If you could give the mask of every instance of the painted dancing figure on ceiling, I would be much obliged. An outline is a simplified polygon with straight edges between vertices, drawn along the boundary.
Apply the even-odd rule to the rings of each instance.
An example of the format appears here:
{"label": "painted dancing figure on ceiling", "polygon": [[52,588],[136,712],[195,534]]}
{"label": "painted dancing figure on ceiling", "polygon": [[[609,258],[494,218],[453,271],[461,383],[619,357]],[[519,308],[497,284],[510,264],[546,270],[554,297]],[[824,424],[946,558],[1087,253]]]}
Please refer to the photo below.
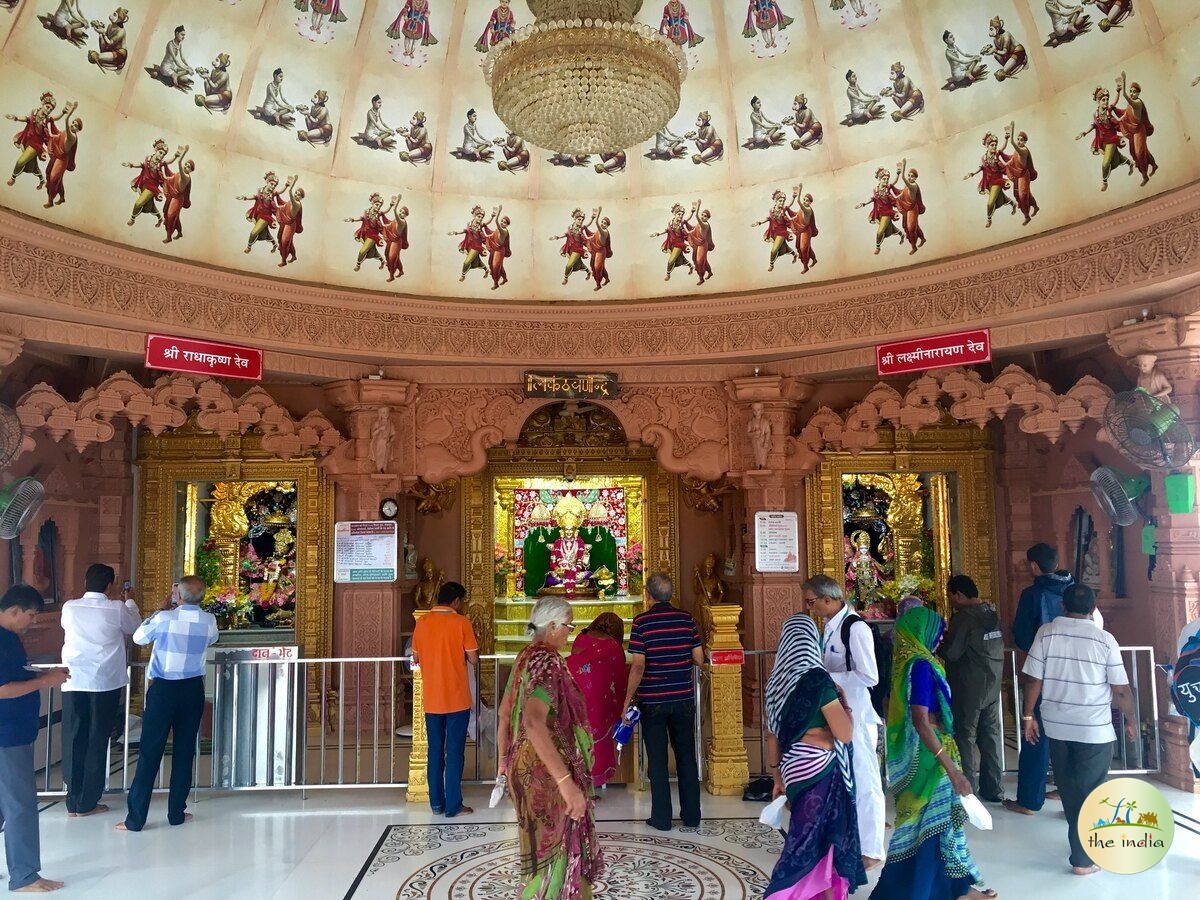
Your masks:
{"label": "painted dancing figure on ceiling", "polygon": [[590,255],[590,265],[592,280],[594,284],[593,290],[598,291],[611,280],[607,270],[607,261],[613,256],[610,230],[611,222],[607,216],[599,218],[596,222],[596,229],[588,239],[587,248]]}
{"label": "painted dancing figure on ceiling", "polygon": [[21,174],[34,174],[38,180],[37,189],[41,190],[46,184],[38,161],[47,160],[47,148],[51,139],[60,132],[56,122],[65,118],[74,104],[70,103],[57,115],[53,115],[57,102],[52,92],[47,91],[41,95],[38,107],[25,116],[6,114],[5,118],[15,122],[24,122],[24,128],[14,136],[13,142],[20,152],[6,185],[12,186]]}
{"label": "painted dancing figure on ceiling", "polygon": [[79,118],[70,118],[78,107],[78,103],[70,102],[64,109],[65,117],[62,131],[51,136],[46,146],[49,160],[47,165],[45,186],[47,193],[47,201],[42,205],[47,209],[65,203],[65,174],[76,169],[76,154],[79,134],[83,128],[83,121]]}
{"label": "painted dancing figure on ceiling", "polygon": [[295,236],[303,232],[303,200],[305,196],[304,190],[297,186],[297,176],[292,176],[287,185],[287,199],[277,206],[277,218],[279,227],[278,250],[281,260],[277,265],[281,268],[296,261]]}
{"label": "painted dancing figure on ceiling", "polygon": [[340,0],[295,0],[294,5],[299,12],[307,12],[311,7],[311,17],[310,26],[313,33],[320,35],[326,22],[336,24],[347,21],[346,15],[341,11]]}
{"label": "painted dancing figure on ceiling", "polygon": [[272,73],[272,79],[267,85],[263,103],[258,107],[254,107],[248,110],[252,116],[270,125],[292,129],[294,125],[294,114],[300,108],[288,102],[282,93],[282,87],[285,75],[282,68],[275,68]]}
{"label": "painted dancing figure on ceiling", "polygon": [[685,134],[685,138],[694,141],[698,152],[692,155],[692,160],[695,165],[710,164],[719,160],[723,157],[723,142],[712,123],[711,116],[708,111],[701,111],[697,118],[695,129]]}
{"label": "painted dancing figure on ceiling", "polygon": [[1014,77],[1028,66],[1028,56],[1024,47],[1005,26],[1004,20],[999,16],[994,16],[989,23],[989,34],[992,44],[983,48],[982,53],[993,57],[999,67],[995,73],[996,80],[1001,82]]}
{"label": "painted dancing figure on ceiling", "polygon": [[1010,213],[1015,214],[1017,208],[1015,203],[1005,192],[1010,186],[1006,163],[1000,152],[998,137],[993,133],[987,131],[982,140],[984,151],[979,167],[965,175],[963,180],[970,180],[979,174],[978,193],[987,197],[986,212],[986,227],[992,227],[994,214],[997,210],[1006,206],[1010,207]]}
{"label": "painted dancing figure on ceiling", "polygon": [[910,255],[915,254],[919,248],[927,242],[920,224],[920,216],[926,212],[918,182],[918,171],[914,168],[906,168],[907,163],[904,159],[897,165],[897,174],[904,180],[905,187],[897,194],[896,207],[902,218],[903,236],[911,244]]}
{"label": "painted dancing figure on ceiling", "polygon": [[[1031,184],[1038,176],[1031,152],[1028,147],[1028,135],[1023,131],[1014,133],[1015,123],[1010,123],[1005,130],[1005,143],[1001,150],[1001,157],[1004,161],[1007,174],[1012,183],[1015,203],[1024,217],[1023,225],[1028,225],[1031,220],[1040,210],[1036,199],[1032,193]],[[1005,153],[1011,139],[1013,145],[1012,154]]]}
{"label": "painted dancing figure on ceiling", "polygon": [[791,126],[796,136],[791,142],[792,150],[809,149],[822,141],[823,137],[823,126],[816,118],[814,113],[808,105],[808,101],[804,92],[795,96],[792,109],[792,115],[783,122]]}
{"label": "painted dancing figure on ceiling", "polygon": [[1048,47],[1055,47],[1071,41],[1090,30],[1091,18],[1084,12],[1083,3],[1070,3],[1063,0],[1046,0],[1045,9],[1051,21],[1052,30],[1045,44]]}
{"label": "painted dancing figure on ceiling", "polygon": [[528,169],[531,159],[531,155],[523,139],[510,130],[508,130],[500,147],[504,159],[497,162],[498,170],[514,173]]}
{"label": "painted dancing figure on ceiling", "polygon": [[193,160],[184,158],[185,155],[180,157],[178,170],[164,180],[163,190],[164,194],[164,229],[166,233],[162,243],[169,243],[183,237],[181,219],[183,210],[190,208],[192,182],[195,165]]}
{"label": "painted dancing figure on ceiling", "polygon": [[186,36],[186,27],[181,25],[174,29],[173,37],[167,42],[162,61],[156,66],[148,66],[144,69],[152,78],[170,87],[186,92],[192,90],[192,77],[197,70],[187,62],[183,52],[183,46]]}
{"label": "painted dancing figure on ceiling", "polygon": [[[697,275],[699,276],[698,285],[703,285],[705,281],[712,278],[714,273],[708,258],[710,252],[715,251],[711,223],[711,210],[703,209],[698,212],[695,224],[688,229],[688,241],[692,249],[693,261]],[[701,202],[697,200],[695,205],[698,210]]]}
{"label": "painted dancing figure on ceiling", "polygon": [[590,220],[585,223],[584,211],[576,207],[571,214],[571,222],[563,234],[551,236],[550,241],[563,240],[564,244],[560,248],[560,256],[566,259],[563,276],[562,284],[566,285],[571,275],[578,270],[584,272],[585,281],[591,277],[590,269],[584,262],[588,257],[588,241],[593,236],[589,226],[595,223],[599,216],[600,208],[593,208]]}
{"label": "painted dancing figure on ceiling", "polygon": [[511,9],[510,0],[499,0],[499,5],[493,9],[488,22],[475,47],[478,52],[486,53],[497,44],[513,35],[516,29],[515,16]]}
{"label": "painted dancing figure on ceiling", "polygon": [[665,237],[661,249],[667,256],[665,281],[669,281],[673,270],[679,266],[686,265],[690,274],[695,274],[695,269],[688,257],[689,243],[689,222],[697,212],[699,204],[695,202],[685,219],[685,208],[677,203],[672,206],[670,219],[665,229],[651,234],[651,237]]}
{"label": "painted dancing figure on ceiling", "polygon": [[393,203],[394,218],[384,224],[381,231],[385,244],[384,259],[388,274],[387,282],[391,282],[404,275],[404,271],[401,259],[401,251],[409,248],[407,218],[410,210],[405,206],[397,206]]}
{"label": "painted dancing figure on ceiling", "polygon": [[68,41],[77,46],[83,46],[86,42],[90,25],[87,18],[80,9],[79,0],[60,0],[56,11],[52,14],[39,14],[37,18],[42,22],[43,26],[61,39]]}
{"label": "painted dancing figure on ceiling", "polygon": [[751,126],[751,135],[742,146],[747,149],[765,149],[777,146],[784,141],[783,128],[782,123],[774,122],[762,112],[762,101],[757,95],[750,100],[751,110],[750,120]]}
{"label": "painted dancing figure on ceiling", "polygon": [[[253,195],[237,196],[238,200],[252,202],[252,207],[246,213],[246,220],[252,223],[244,251],[245,255],[251,252],[254,244],[263,241],[269,242],[272,254],[278,251],[278,244],[272,233],[277,227],[276,222],[279,206],[283,201],[284,193],[278,190],[279,180],[275,172],[269,170],[264,176],[264,183]],[[295,175],[286,181],[283,191],[289,191],[295,182]]]}
{"label": "painted dancing figure on ceiling", "polygon": [[988,69],[982,59],[982,54],[975,55],[964,52],[958,47],[955,36],[948,30],[944,30],[942,37],[945,48],[945,55],[950,68],[950,75],[943,87],[944,90],[952,91],[961,88],[968,87],[987,77]]}
{"label": "painted dancing figure on ceiling", "polygon": [[97,20],[91,23],[92,28],[97,32],[98,50],[89,51],[87,55],[88,61],[103,70],[119,72],[124,68],[128,55],[126,44],[127,36],[125,26],[129,17],[129,10],[119,6],[109,17],[107,24]]}
{"label": "painted dancing figure on ceiling", "polygon": [[298,131],[297,136],[300,141],[313,145],[322,145],[330,142],[333,132],[333,126],[330,120],[327,104],[327,91],[317,89],[309,106],[300,108],[305,116],[305,128]]}
{"label": "painted dancing figure on ceiling", "polygon": [[347,218],[343,221],[350,223],[358,223],[359,226],[354,235],[354,240],[360,243],[354,271],[358,273],[363,262],[368,258],[378,260],[380,270],[386,267],[386,263],[380,253],[379,248],[384,241],[384,230],[391,220],[387,217],[396,207],[399,201],[399,195],[394,195],[385,211],[383,197],[377,192],[370,195],[367,208],[360,216]]}
{"label": "painted dancing figure on ceiling", "polygon": [[800,262],[803,266],[802,273],[806,273],[817,264],[817,258],[812,246],[812,241],[819,233],[815,219],[815,211],[813,207],[813,196],[804,192],[802,183],[796,186],[794,193],[801,197],[795,213],[791,217],[789,224],[796,241],[796,251],[793,257],[793,263]]}
{"label": "painted dancing figure on ceiling", "polygon": [[418,110],[414,114],[408,127],[400,127],[397,132],[405,138],[407,149],[399,153],[400,160],[414,164],[429,164],[432,157],[433,145],[426,124],[426,116],[424,111]]}
{"label": "painted dancing figure on ceiling", "polygon": [[229,75],[230,56],[226,53],[220,53],[213,62],[211,69],[199,67],[195,71],[203,77],[203,93],[194,94],[195,105],[211,112],[226,112],[230,109],[233,97]]}
{"label": "painted dancing figure on ceiling", "polygon": [[790,235],[790,225],[794,212],[789,204],[795,201],[798,195],[798,188],[793,191],[790,203],[787,194],[781,190],[775,190],[772,195],[772,205],[765,219],[754,222],[750,227],[768,226],[763,234],[763,240],[770,245],[770,254],[768,271],[772,272],[779,257],[786,255],[791,256],[794,262],[797,255],[788,242]]}
{"label": "painted dancing figure on ceiling", "polygon": [[1121,133],[1120,113],[1110,102],[1110,94],[1108,90],[1098,86],[1093,93],[1093,99],[1096,104],[1091,126],[1076,136],[1077,141],[1092,133],[1093,137],[1091,144],[1092,154],[1101,157],[1102,191],[1107,191],[1110,174],[1117,166],[1127,165],[1131,176],[1135,165],[1134,160],[1127,158],[1120,150],[1126,145]]}
{"label": "painted dancing figure on ceiling", "polygon": [[857,74],[852,69],[846,71],[845,78],[847,85],[847,96],[850,106],[848,115],[842,120],[841,124],[848,127],[871,122],[884,116],[886,110],[881,100],[882,90],[879,95],[868,93],[860,87]]}
{"label": "painted dancing figure on ceiling", "polygon": [[744,38],[753,39],[757,32],[761,37],[766,48],[777,49],[777,32],[785,29],[795,21],[783,13],[777,0],[750,0],[743,32]]}
{"label": "painted dancing figure on ceiling", "polygon": [[509,216],[502,216],[497,219],[495,229],[488,234],[485,239],[485,246],[488,252],[488,261],[487,266],[488,274],[493,280],[492,290],[496,290],[503,284],[507,284],[508,280],[504,261],[512,255],[509,227],[511,223]]}
{"label": "painted dancing figure on ceiling", "polygon": [[1126,83],[1126,76],[1123,71],[1116,81],[1116,101],[1124,95],[1127,105],[1123,110],[1114,106],[1113,110],[1120,118],[1120,130],[1129,142],[1129,150],[1135,166],[1142,176],[1141,186],[1144,187],[1158,170],[1158,165],[1148,147],[1148,138],[1154,134],[1154,128],[1144,102],[1141,98],[1141,87],[1138,82]]}
{"label": "painted dancing figure on ceiling", "polygon": [[494,207],[489,218],[485,218],[486,214],[482,206],[477,205],[472,208],[471,217],[463,230],[448,232],[449,236],[462,236],[458,249],[464,256],[459,282],[463,282],[470,271],[474,269],[481,269],[485,278],[490,274],[482,257],[486,250],[487,239],[491,232],[490,225],[498,219],[501,207]]}
{"label": "painted dancing figure on ceiling", "polygon": [[890,84],[881,90],[880,96],[890,96],[898,108],[891,113],[891,118],[896,122],[910,119],[924,110],[924,100],[922,92],[905,73],[905,66],[898,61],[891,65],[889,73]]}
{"label": "painted dancing figure on ceiling", "polygon": [[686,8],[680,0],[669,0],[664,7],[659,29],[659,33],[670,38],[677,46],[692,48],[703,42],[705,38],[695,33]]}
{"label": "painted dancing figure on ceiling", "polygon": [[880,254],[882,242],[889,237],[898,235],[901,245],[904,241],[904,235],[894,223],[897,216],[896,199],[900,192],[896,186],[900,173],[899,168],[894,177],[885,167],[879,167],[875,172],[876,182],[870,199],[856,205],[856,210],[870,206],[869,221],[876,225],[875,250],[876,255]]}
{"label": "painted dancing figure on ceiling", "polygon": [[189,150],[188,144],[179,147],[171,158],[167,160],[168,146],[165,140],[157,139],[154,143],[152,152],[140,163],[122,162],[122,166],[138,170],[138,173],[131,182],[130,187],[137,195],[126,225],[133,226],[137,218],[144,213],[150,213],[156,217],[156,227],[163,226],[163,216],[159,213],[156,203],[162,199],[165,182],[174,174],[169,167]]}
{"label": "painted dancing figure on ceiling", "polygon": [[414,59],[417,44],[424,46],[436,45],[438,41],[431,31],[429,0],[406,0],[399,14],[387,30],[387,36],[394,40],[403,40],[403,56]]}

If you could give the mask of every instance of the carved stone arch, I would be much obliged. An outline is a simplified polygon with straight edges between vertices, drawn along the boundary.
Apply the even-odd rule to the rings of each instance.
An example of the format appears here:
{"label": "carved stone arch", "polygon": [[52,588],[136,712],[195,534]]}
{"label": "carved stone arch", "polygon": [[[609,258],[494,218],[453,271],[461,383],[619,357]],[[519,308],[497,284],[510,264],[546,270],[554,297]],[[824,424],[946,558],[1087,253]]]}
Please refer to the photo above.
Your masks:
{"label": "carved stone arch", "polygon": [[575,448],[624,447],[628,445],[627,432],[615,410],[601,401],[585,401],[559,400],[541,404],[530,412],[523,423],[516,443],[517,447],[550,447]]}

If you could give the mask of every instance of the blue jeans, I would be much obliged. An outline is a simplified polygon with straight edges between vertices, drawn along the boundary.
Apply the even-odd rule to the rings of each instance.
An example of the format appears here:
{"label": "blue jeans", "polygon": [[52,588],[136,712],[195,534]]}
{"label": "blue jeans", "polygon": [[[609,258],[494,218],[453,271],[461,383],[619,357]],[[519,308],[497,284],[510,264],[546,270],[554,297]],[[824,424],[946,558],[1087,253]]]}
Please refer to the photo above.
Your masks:
{"label": "blue jeans", "polygon": [[1021,806],[1032,811],[1038,811],[1044,806],[1048,770],[1050,759],[1050,743],[1044,732],[1040,713],[1041,703],[1040,698],[1035,706],[1033,714],[1038,724],[1040,734],[1038,744],[1030,744],[1025,740],[1023,727],[1021,731],[1018,770],[1017,803]]}
{"label": "blue jeans", "polygon": [[449,816],[455,816],[463,807],[461,782],[464,766],[466,740],[470,713],[469,709],[451,713],[425,713],[426,726],[428,737],[428,758],[427,771],[430,805],[435,813],[445,812]]}

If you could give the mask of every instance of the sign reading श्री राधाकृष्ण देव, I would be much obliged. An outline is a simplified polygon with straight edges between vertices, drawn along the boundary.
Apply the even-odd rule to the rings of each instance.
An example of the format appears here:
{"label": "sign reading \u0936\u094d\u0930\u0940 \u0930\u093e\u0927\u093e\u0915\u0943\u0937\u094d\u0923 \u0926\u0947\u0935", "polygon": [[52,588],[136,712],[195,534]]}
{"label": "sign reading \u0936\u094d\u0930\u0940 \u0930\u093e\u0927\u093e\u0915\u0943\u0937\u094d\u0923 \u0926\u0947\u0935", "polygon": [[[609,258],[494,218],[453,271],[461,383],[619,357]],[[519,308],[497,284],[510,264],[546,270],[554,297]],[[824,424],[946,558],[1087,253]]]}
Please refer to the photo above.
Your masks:
{"label": "sign reading \u0936\u094d\u0930\u0940 \u0930\u093e\u0927\u093e\u0915\u0943\u0937\u094d\u0923 \u0926\u0947\u0935", "polygon": [[208,341],[174,337],[152,333],[146,336],[145,367],[153,369],[256,381],[261,381],[263,374],[263,353],[261,349]]}
{"label": "sign reading \u0936\u094d\u0930\u0940 \u0930\u093e\u0927\u093e\u0915\u0943\u0937\u094d\u0923 \u0926\u0947\u0935", "polygon": [[335,523],[334,562],[334,583],[389,583],[397,580],[398,546],[397,522],[393,521],[344,521]]}

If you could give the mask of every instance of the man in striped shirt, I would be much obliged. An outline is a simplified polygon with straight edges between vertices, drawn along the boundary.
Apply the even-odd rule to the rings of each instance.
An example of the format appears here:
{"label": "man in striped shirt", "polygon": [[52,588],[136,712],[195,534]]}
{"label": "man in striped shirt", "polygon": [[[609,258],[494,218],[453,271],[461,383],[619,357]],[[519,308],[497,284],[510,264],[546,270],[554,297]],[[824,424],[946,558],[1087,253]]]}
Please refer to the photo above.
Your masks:
{"label": "man in striped shirt", "polygon": [[702,641],[694,619],[689,613],[671,605],[673,584],[667,574],[655,573],[646,581],[645,591],[653,603],[649,609],[635,617],[629,641],[631,668],[625,706],[627,710],[635,697],[642,714],[642,732],[646,747],[651,788],[651,816],[645,823],[658,830],[667,831],[672,828],[673,806],[670,791],[667,746],[669,740],[675,759],[680,799],[680,818],[686,827],[698,827],[701,818],[699,774],[695,743],[695,704],[693,688],[693,667],[703,664]]}
{"label": "man in striped shirt", "polygon": [[[1030,680],[1024,697],[1023,732],[1028,744],[1038,745],[1043,728],[1068,824],[1071,866],[1075,875],[1088,875],[1100,870],[1086,853],[1078,833],[1078,817],[1085,799],[1107,778],[1116,740],[1111,711],[1114,700],[1124,715],[1126,738],[1133,743],[1139,739],[1138,717],[1118,644],[1112,636],[1094,623],[1095,595],[1091,588],[1077,583],[1067,588],[1063,596],[1064,614],[1038,629],[1022,671]],[[1033,711],[1041,698],[1041,729]]]}

